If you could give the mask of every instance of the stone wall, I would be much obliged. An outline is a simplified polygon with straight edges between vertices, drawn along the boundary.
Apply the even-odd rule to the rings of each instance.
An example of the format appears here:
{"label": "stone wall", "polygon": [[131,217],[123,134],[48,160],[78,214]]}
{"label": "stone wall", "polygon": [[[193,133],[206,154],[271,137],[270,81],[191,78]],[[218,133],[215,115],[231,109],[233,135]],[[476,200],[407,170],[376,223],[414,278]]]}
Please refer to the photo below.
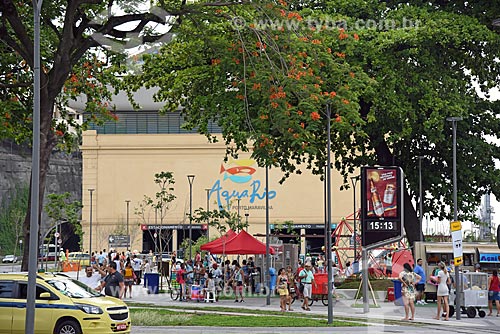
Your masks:
{"label": "stone wall", "polygon": [[[31,170],[31,148],[17,145],[9,141],[4,141],[0,143],[0,204],[6,197],[8,200],[10,192],[20,185],[29,185]],[[52,155],[46,184],[45,197],[51,193],[55,193],[60,194],[66,192],[72,193],[72,199],[81,201],[82,177],[82,162],[80,153],[67,154],[55,151]],[[48,222],[44,213],[42,215],[42,225],[41,232],[46,230]]]}

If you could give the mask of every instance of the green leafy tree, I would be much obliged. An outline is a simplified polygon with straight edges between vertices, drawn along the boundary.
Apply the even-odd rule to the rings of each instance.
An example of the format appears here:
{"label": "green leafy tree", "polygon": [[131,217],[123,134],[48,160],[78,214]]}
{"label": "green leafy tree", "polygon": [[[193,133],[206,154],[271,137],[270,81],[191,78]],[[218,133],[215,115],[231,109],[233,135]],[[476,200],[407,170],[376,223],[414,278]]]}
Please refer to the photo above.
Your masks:
{"label": "green leafy tree", "polygon": [[[154,180],[155,184],[159,187],[159,191],[155,193],[155,197],[153,198],[145,194],[143,199],[135,210],[135,215],[139,216],[146,224],[149,220],[149,216],[154,212],[156,218],[159,218],[160,226],[162,226],[170,208],[171,204],[176,198],[174,194],[174,188],[175,180],[172,172],[161,172],[154,175],[155,179]],[[159,245],[156,247],[162,252],[172,237],[171,232],[167,230],[165,233],[160,227],[160,232],[158,236]],[[152,231],[148,230],[151,236]]]}
{"label": "green leafy tree", "polygon": [[460,115],[464,120],[458,124],[458,182],[460,219],[475,220],[474,212],[483,193],[492,192],[499,197],[500,174],[494,163],[500,156],[499,146],[488,140],[488,136],[495,138],[500,129],[499,102],[487,101],[482,95],[499,82],[500,64],[497,59],[500,49],[499,30],[491,25],[492,19],[500,17],[499,7],[480,0],[464,2],[436,1],[377,1],[332,0],[312,2],[283,1],[232,8],[213,8],[175,23],[175,39],[159,53],[146,58],[142,73],[126,80],[132,90],[143,86],[160,88],[154,98],[165,103],[164,112],[175,110],[181,104],[187,127],[196,129],[213,141],[218,140],[209,130],[208,123],[215,121],[221,128],[228,156],[249,150],[261,166],[281,167],[285,178],[291,173],[300,173],[303,167],[321,175],[326,158],[326,105],[330,106],[333,113],[331,128],[333,165],[344,177],[342,189],[349,188],[348,177],[357,167],[369,164],[402,166],[407,181],[404,199],[405,230],[411,244],[420,238],[420,229],[413,202],[418,201],[418,157],[423,155],[424,208],[431,218],[450,219],[452,202],[451,125],[445,118]]}
{"label": "green leafy tree", "polygon": [[[80,249],[82,249],[83,233],[80,222],[82,205],[80,201],[75,200],[71,201],[71,194],[67,192],[62,194],[48,194],[48,204],[44,207],[48,217],[52,220],[52,224],[49,229],[51,230],[58,224],[65,222],[69,223],[72,227],[73,233],[79,237],[80,241],[79,243]],[[42,240],[44,244],[49,242],[54,237],[55,229],[47,234],[46,240]],[[60,235],[64,243],[64,235]]]}
{"label": "green leafy tree", "polygon": [[4,197],[0,206],[1,210],[0,211],[0,238],[1,252],[4,254],[10,253],[17,254],[17,248],[20,240],[22,240],[22,229],[24,217],[28,204],[28,198],[29,190],[27,185],[16,185],[15,189],[10,192],[12,198]]}

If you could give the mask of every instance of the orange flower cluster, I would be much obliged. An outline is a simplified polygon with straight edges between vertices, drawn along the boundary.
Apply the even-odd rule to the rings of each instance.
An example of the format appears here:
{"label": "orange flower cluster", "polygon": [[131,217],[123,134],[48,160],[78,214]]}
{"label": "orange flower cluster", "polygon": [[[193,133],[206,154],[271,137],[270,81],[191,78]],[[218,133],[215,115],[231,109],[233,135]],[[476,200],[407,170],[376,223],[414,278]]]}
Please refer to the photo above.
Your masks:
{"label": "orange flower cluster", "polygon": [[335,55],[341,58],[345,58],[346,57],[345,53],[339,52],[335,52]]}
{"label": "orange flower cluster", "polygon": [[321,45],[322,44],[320,40],[316,39],[314,39],[310,42],[313,44],[317,45]]}
{"label": "orange flower cluster", "polygon": [[258,117],[262,120],[265,120],[269,118],[269,116],[267,115],[261,115]]}
{"label": "orange flower cluster", "polygon": [[339,39],[341,40],[345,39],[349,37],[348,34],[346,34],[344,29],[342,28],[340,29],[339,30]]}
{"label": "orange flower cluster", "polygon": [[261,140],[262,140],[260,144],[259,145],[260,148],[262,148],[270,144],[272,144],[272,140],[271,140],[267,137],[265,135],[261,135]]}
{"label": "orange flower cluster", "polygon": [[260,90],[261,88],[261,83],[254,83],[252,89],[255,90]]}
{"label": "orange flower cluster", "polygon": [[336,95],[337,95],[335,91],[331,91],[333,92],[324,92],[319,94],[321,95],[332,98],[336,97]]}
{"label": "orange flower cluster", "polygon": [[310,115],[312,120],[315,121],[320,119],[321,117],[319,113],[317,112],[312,112]]}
{"label": "orange flower cluster", "polygon": [[281,87],[278,87],[278,91],[277,92],[273,86],[271,89],[271,93],[270,98],[271,100],[276,99],[284,98],[286,97],[286,93],[283,91],[283,87],[279,86]]}
{"label": "orange flower cluster", "polygon": [[359,35],[356,33],[354,33],[353,36],[355,40],[359,40]]}
{"label": "orange flower cluster", "polygon": [[219,59],[212,59],[212,60],[211,62],[213,66],[219,65],[221,62],[221,60]]}
{"label": "orange flower cluster", "polygon": [[349,104],[349,101],[347,99],[342,99],[342,103],[347,104],[345,105]]}
{"label": "orange flower cluster", "polygon": [[256,47],[260,49],[266,49],[267,47],[267,45],[259,41],[257,42],[256,43]]}
{"label": "orange flower cluster", "polygon": [[298,56],[300,56],[304,58],[307,58],[307,53],[305,52],[298,52]]}
{"label": "orange flower cluster", "polygon": [[279,104],[275,102],[272,102],[271,105],[271,107],[275,109],[278,108]]}
{"label": "orange flower cluster", "polygon": [[56,130],[55,133],[56,135],[61,137],[65,135],[64,134],[61,130]]}
{"label": "orange flower cluster", "polygon": [[287,16],[288,19],[296,19],[297,21],[301,21],[304,19],[296,12],[289,12]]}

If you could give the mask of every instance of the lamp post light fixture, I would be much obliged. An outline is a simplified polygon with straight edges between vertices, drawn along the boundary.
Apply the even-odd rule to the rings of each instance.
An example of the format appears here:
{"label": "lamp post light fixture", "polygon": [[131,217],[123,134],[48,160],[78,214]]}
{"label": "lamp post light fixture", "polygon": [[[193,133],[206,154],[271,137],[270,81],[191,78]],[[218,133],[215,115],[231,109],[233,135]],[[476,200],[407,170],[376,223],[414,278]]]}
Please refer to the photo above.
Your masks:
{"label": "lamp post light fixture", "polygon": [[[449,117],[445,120],[452,122],[453,136],[453,201],[454,205],[453,218],[456,222],[458,217],[457,190],[457,181],[456,158],[456,150],[457,142],[456,144],[457,121],[462,121],[462,117]],[[459,274],[459,265],[455,265],[455,278],[457,295],[461,297],[462,291],[463,293],[462,284]],[[456,319],[459,320],[461,319],[461,298],[456,298]]]}
{"label": "lamp post light fixture", "polygon": [[353,226],[354,241],[353,239],[354,257],[354,261],[357,261],[358,254],[357,253],[357,219],[356,214],[357,216],[356,197],[356,187],[357,183],[360,178],[360,175],[358,175],[350,177],[352,185],[353,185],[353,203],[354,209],[353,217],[354,221]]}
{"label": "lamp post light fixture", "polygon": [[189,226],[189,260],[193,259],[192,258],[192,187],[195,176],[196,175],[189,174],[191,175],[187,175],[188,180],[190,188],[190,204],[189,209],[190,207]]}
{"label": "lamp post light fixture", "polygon": [[92,247],[92,225],[93,207],[93,192],[96,190],[91,188],[92,189],[88,189],[90,196],[90,203],[89,222],[89,254],[91,257]]}
{"label": "lamp post light fixture", "polygon": [[127,209],[126,224],[127,222],[127,251],[131,250],[130,249],[130,242],[129,225],[129,208],[130,200],[125,200]]}

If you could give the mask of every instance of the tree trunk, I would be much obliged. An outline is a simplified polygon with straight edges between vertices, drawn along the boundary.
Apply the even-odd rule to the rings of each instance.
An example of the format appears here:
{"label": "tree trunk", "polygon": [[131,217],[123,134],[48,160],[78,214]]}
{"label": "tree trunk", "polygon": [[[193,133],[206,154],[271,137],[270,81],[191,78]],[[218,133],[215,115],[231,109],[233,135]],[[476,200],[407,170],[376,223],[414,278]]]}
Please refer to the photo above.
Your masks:
{"label": "tree trunk", "polygon": [[[54,136],[52,128],[52,124],[54,103],[54,99],[48,97],[53,95],[49,95],[47,76],[41,74],[40,110],[40,155],[39,198],[39,207],[38,211],[39,217],[39,227],[41,222],[40,219],[43,206],[43,201],[46,182],[46,178],[49,166],[51,154],[55,144]],[[31,200],[33,176],[31,174],[30,185],[28,207],[23,225],[23,233],[25,242],[25,246],[23,252],[23,258],[21,268],[22,271],[28,271],[28,261],[30,252],[36,252],[38,257],[38,249],[32,250],[30,248],[30,241]],[[40,232],[38,232],[38,240],[40,240]]]}

